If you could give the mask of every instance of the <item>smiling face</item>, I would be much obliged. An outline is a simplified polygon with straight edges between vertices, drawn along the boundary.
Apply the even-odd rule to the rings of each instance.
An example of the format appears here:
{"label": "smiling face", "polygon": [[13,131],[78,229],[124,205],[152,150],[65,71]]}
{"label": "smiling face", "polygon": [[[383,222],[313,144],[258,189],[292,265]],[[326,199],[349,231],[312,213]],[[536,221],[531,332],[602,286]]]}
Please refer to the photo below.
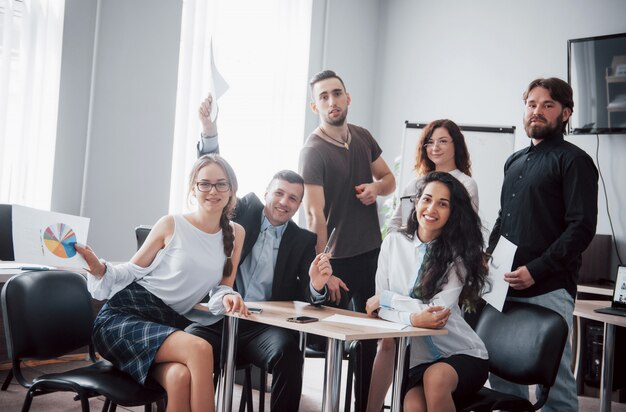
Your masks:
{"label": "smiling face", "polygon": [[270,184],[265,194],[265,202],[264,213],[269,222],[274,226],[282,225],[291,219],[297,211],[301,203],[304,190],[303,185],[298,183],[289,183],[288,181],[280,179],[274,179]]}
{"label": "smiling face", "polygon": [[418,237],[423,242],[428,242],[435,239],[440,235],[450,216],[451,211],[450,206],[450,199],[451,195],[448,186],[438,181],[434,181],[427,184],[424,189],[422,195],[416,203],[415,208],[418,224]]}
{"label": "smiling face", "polygon": [[342,126],[345,122],[347,117],[348,109],[350,102],[350,96],[345,90],[343,85],[339,79],[332,77],[320,81],[314,84],[312,88],[312,93],[314,100],[311,104],[311,108],[320,118],[324,124],[328,124],[334,126]]}
{"label": "smiling face", "polygon": [[208,211],[221,213],[228,203],[233,193],[231,188],[224,192],[218,191],[216,187],[211,187],[209,191],[205,192],[198,190],[198,183],[210,183],[213,185],[220,183],[230,183],[224,170],[216,163],[209,163],[198,171],[196,179],[196,183],[193,188],[194,197],[197,199],[199,208]]}
{"label": "smiling face", "polygon": [[547,138],[558,135],[562,128],[564,122],[567,122],[571,113],[571,109],[564,107],[557,101],[552,98],[549,90],[538,85],[529,92],[526,101],[524,117],[524,127],[528,137],[535,139],[536,144]]}
{"label": "smiling face", "polygon": [[433,131],[431,138],[425,144],[428,158],[435,164],[435,170],[448,172],[457,168],[455,162],[455,149],[453,140],[448,131],[445,127],[439,127]]}

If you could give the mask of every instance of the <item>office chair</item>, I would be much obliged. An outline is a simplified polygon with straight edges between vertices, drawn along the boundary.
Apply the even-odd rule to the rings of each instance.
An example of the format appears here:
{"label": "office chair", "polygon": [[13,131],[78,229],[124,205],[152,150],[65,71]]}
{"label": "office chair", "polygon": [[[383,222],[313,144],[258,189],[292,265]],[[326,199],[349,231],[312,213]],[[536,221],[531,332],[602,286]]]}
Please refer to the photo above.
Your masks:
{"label": "office chair", "polygon": [[137,243],[137,250],[141,248],[147,237],[152,228],[152,226],[145,225],[141,225],[135,228],[135,232]]}
{"label": "office chair", "polygon": [[489,372],[514,383],[526,385],[539,385],[541,389],[541,396],[534,405],[528,400],[483,387],[480,391],[456,405],[458,411],[491,411],[496,410],[519,411],[535,411],[542,407],[547,399],[550,388],[555,382],[561,358],[568,335],[568,327],[566,322],[558,313],[540,306],[515,302],[508,302],[502,313],[487,304],[480,316],[476,328],[477,333],[483,341],[489,354]]}
{"label": "office chair", "polygon": [[[89,411],[89,398],[103,395],[106,399],[103,411],[114,411],[117,405],[128,406],[144,405],[146,411],[151,410],[151,404],[165,400],[166,393],[156,382],[149,387],[140,384],[105,360],[96,361],[94,345],[91,340],[92,325],[94,318],[91,296],[87,288],[87,281],[82,275],[67,271],[54,270],[26,272],[12,277],[2,289],[1,300],[8,354],[11,361],[13,374],[21,385],[28,389],[22,411],[29,411],[34,397],[60,391],[76,393],[75,400],[80,400],[82,411]],[[61,357],[87,345],[92,364],[63,372],[45,374],[28,381],[24,376],[21,369],[22,361],[31,359],[44,360]]]}
{"label": "office chair", "polygon": [[0,204],[0,260],[9,261],[14,261],[14,252],[12,234],[12,205],[8,204]]}

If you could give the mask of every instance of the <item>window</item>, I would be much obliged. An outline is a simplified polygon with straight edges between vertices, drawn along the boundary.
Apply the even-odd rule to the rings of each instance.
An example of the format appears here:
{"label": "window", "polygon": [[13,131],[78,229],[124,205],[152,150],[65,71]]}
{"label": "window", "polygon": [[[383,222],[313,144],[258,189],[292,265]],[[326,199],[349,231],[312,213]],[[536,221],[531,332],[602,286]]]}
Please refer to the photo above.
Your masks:
{"label": "window", "polygon": [[51,197],[61,60],[64,0],[0,0],[0,203],[17,203],[49,210]]}
{"label": "window", "polygon": [[186,179],[196,156],[196,144],[201,130],[197,114],[198,106],[210,89],[211,69],[210,60],[211,38],[217,67],[229,86],[228,90],[219,100],[218,130],[221,155],[234,167],[239,183],[239,197],[251,191],[262,195],[273,174],[282,169],[297,170],[299,151],[302,145],[308,85],[309,48],[312,1],[275,0],[267,1],[248,0],[244,1],[218,0],[210,2],[186,0],[183,5],[183,14],[172,178],[170,198],[170,213],[185,211],[187,190]]}

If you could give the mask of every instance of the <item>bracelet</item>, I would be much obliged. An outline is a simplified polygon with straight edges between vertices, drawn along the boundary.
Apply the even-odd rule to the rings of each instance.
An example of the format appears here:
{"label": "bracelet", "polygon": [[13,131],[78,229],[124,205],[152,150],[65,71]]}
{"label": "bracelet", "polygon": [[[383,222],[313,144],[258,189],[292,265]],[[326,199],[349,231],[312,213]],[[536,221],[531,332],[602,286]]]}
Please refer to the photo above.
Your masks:
{"label": "bracelet", "polygon": [[100,276],[102,277],[107,273],[108,269],[108,263],[103,259],[98,260],[105,266],[105,269],[102,275]]}
{"label": "bracelet", "polygon": [[205,135],[202,131],[201,133],[201,138],[204,139],[216,138],[218,136],[217,132],[215,135],[209,136]]}

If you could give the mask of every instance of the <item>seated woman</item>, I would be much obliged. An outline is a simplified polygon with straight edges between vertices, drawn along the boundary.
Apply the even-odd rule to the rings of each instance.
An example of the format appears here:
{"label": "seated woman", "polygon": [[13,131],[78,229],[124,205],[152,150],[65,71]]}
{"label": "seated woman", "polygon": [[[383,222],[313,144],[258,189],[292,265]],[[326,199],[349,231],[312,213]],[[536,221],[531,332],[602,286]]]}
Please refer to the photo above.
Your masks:
{"label": "seated woman", "polygon": [[[209,311],[214,315],[221,315],[228,311],[238,311],[247,316],[248,312],[242,299],[232,288],[244,238],[244,230],[240,225],[230,222],[229,216],[236,202],[237,181],[231,166],[217,154],[199,157],[192,170],[189,182],[189,195],[196,199],[197,209],[189,214],[164,216],[154,226],[143,245],[128,263],[112,266],[99,259],[88,246],[77,245],[76,249],[85,259],[89,267],[89,288],[95,298],[108,300],[95,319],[93,332],[94,344],[102,356],[144,385],[149,375],[167,390],[167,411],[215,411],[213,376],[214,357],[212,347],[222,342],[210,342],[182,331],[192,322],[185,315],[209,293]],[[218,321],[222,316],[214,316],[208,323]]]}
{"label": "seated woman", "polygon": [[[482,248],[483,242],[479,217],[472,206],[469,194],[463,185],[449,173],[431,172],[423,178],[416,197],[414,209],[404,230],[390,233],[385,239],[381,247],[376,278],[377,294],[368,300],[366,308],[368,313],[388,320],[418,327],[438,329],[446,327],[448,334],[429,337],[412,337],[410,366],[403,405],[405,411],[455,411],[454,400],[475,392],[482,387],[488,376],[488,356],[484,344],[463,318],[459,303],[470,307],[478,301],[486,281],[487,269],[484,265]],[[392,368],[391,364],[375,363],[372,382],[386,368]]]}
{"label": "seated woman", "polygon": [[[424,128],[416,146],[414,169],[418,177],[411,180],[403,189],[402,196],[414,196],[425,175],[433,171],[448,172],[462,183],[469,193],[474,208],[477,212],[479,205],[478,188],[476,182],[471,176],[471,162],[464,136],[456,123],[447,119],[439,119],[431,122]],[[383,405],[384,400],[392,380],[393,371],[389,369],[372,380],[370,387],[367,410],[371,412],[379,412]],[[381,339],[378,343],[378,351],[375,362],[382,364],[392,363],[395,356],[395,346],[394,339]],[[399,230],[403,225],[402,204],[398,204],[388,224],[390,231]]]}

